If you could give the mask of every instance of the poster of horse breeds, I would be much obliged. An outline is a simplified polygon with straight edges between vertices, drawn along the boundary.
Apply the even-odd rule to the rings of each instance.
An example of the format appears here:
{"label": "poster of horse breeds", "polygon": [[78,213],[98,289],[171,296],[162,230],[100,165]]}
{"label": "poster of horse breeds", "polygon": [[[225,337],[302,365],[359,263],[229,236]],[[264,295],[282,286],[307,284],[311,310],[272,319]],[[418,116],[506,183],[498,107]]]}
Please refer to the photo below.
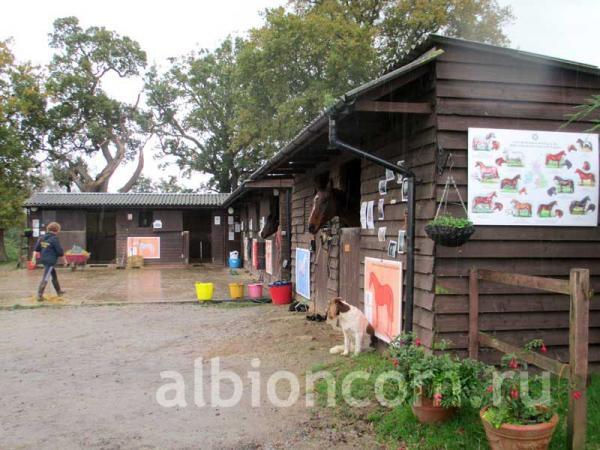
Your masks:
{"label": "poster of horse breeds", "polygon": [[398,261],[381,260],[376,258],[366,257],[365,262],[364,291],[364,313],[374,329],[377,337],[388,343],[395,337],[401,333],[402,303],[402,263]]}
{"label": "poster of horse breeds", "polygon": [[597,134],[498,129],[468,128],[468,210],[470,220],[477,225],[589,226],[597,226],[599,143]]}

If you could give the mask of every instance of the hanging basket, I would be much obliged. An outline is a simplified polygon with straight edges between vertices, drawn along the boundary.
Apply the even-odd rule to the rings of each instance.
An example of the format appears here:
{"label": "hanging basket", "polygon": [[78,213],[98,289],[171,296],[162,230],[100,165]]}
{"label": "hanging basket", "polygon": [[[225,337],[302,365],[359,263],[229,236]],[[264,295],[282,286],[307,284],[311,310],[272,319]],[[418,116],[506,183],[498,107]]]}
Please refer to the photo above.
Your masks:
{"label": "hanging basket", "polygon": [[459,228],[455,227],[440,225],[429,224],[425,226],[425,231],[429,238],[440,245],[450,247],[457,247],[461,246],[468,241],[471,236],[475,231],[475,227],[471,225]]}

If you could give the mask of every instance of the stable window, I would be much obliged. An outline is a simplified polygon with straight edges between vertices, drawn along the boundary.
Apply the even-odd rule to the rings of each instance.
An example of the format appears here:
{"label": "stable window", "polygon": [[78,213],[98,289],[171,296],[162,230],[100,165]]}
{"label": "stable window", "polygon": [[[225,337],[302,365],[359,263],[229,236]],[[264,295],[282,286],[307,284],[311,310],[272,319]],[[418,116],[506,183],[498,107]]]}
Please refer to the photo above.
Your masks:
{"label": "stable window", "polygon": [[152,226],[153,220],[153,212],[151,211],[141,211],[139,212],[138,221],[138,226],[141,228],[147,228]]}

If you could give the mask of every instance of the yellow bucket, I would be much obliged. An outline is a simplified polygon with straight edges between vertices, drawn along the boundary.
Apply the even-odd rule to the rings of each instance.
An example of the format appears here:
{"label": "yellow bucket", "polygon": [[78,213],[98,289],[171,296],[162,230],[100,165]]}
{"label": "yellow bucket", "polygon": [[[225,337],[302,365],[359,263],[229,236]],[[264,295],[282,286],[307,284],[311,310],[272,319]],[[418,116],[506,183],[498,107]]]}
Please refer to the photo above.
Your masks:
{"label": "yellow bucket", "polygon": [[198,301],[207,301],[212,299],[214,288],[214,283],[208,283],[196,282],[195,285],[197,297]]}
{"label": "yellow bucket", "polygon": [[244,293],[244,284],[240,283],[229,283],[230,298],[235,299],[240,299],[243,297]]}

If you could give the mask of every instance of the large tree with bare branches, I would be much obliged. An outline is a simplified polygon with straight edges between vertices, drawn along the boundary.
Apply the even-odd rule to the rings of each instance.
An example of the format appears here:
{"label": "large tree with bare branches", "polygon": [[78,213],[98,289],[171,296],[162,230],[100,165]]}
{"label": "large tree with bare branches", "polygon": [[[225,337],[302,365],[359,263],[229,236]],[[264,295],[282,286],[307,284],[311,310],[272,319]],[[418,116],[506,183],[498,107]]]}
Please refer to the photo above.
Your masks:
{"label": "large tree with bare branches", "polygon": [[150,117],[141,110],[138,94],[136,103],[128,104],[117,100],[108,95],[103,86],[106,78],[136,79],[146,66],[146,55],[136,41],[101,27],[82,28],[75,17],[56,19],[50,38],[50,46],[56,50],[49,67],[47,90],[51,105],[48,111],[49,127],[47,155],[53,174],[69,191],[73,184],[82,192],[106,192],[110,178],[123,163],[137,159],[136,169],[130,179],[118,191],[125,192],[129,191],[141,173],[144,165],[144,147],[151,135]]}

